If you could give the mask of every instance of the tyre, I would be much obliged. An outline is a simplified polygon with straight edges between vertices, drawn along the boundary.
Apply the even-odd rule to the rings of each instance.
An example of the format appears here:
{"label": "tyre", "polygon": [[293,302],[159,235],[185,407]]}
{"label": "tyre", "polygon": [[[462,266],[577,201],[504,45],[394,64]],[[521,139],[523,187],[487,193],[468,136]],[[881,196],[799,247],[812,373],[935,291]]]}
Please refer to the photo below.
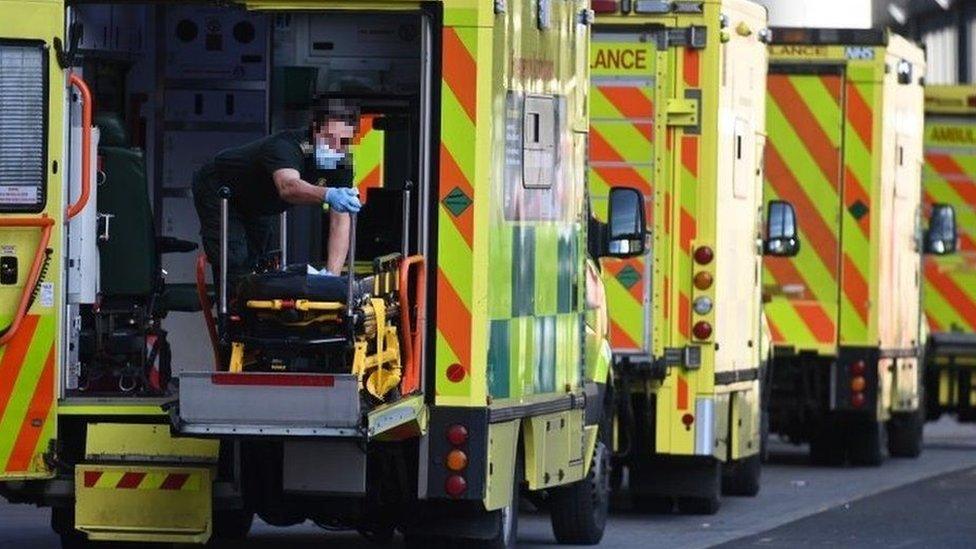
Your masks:
{"label": "tyre", "polygon": [[717,460],[710,460],[700,477],[695,481],[697,485],[693,496],[682,496],[676,498],[677,509],[681,514],[692,515],[713,515],[720,509],[720,496],[722,484],[722,464]]}
{"label": "tyre", "polygon": [[817,427],[810,441],[810,459],[813,464],[824,466],[842,466],[846,458],[845,443],[841,427],[836,421],[824,421]]}
{"label": "tyre", "polygon": [[916,458],[922,453],[923,429],[925,418],[925,412],[921,408],[913,412],[893,414],[887,426],[888,442],[888,450],[890,455],[894,457]]}
{"label": "tyre", "polygon": [[491,511],[480,510],[476,515],[468,512],[442,518],[453,526],[468,530],[460,532],[456,529],[449,535],[424,533],[420,530],[405,532],[405,541],[408,548],[427,549],[433,547],[463,547],[467,549],[508,549],[516,547],[517,538],[520,492],[521,481],[524,477],[522,455],[520,451],[516,460],[516,468],[513,477],[512,497],[510,503],[502,509]]}
{"label": "tyre", "polygon": [[713,496],[703,497],[680,497],[676,499],[677,506],[680,513],[688,515],[713,515],[717,513],[720,507],[720,499],[718,493]]}
{"label": "tyre", "polygon": [[55,507],[51,509],[51,526],[53,531],[59,536],[62,549],[94,549],[110,547],[106,542],[100,542],[90,541],[85,533],[75,529],[74,511],[74,507]]}
{"label": "tyre", "polygon": [[638,494],[632,494],[631,498],[632,504],[636,511],[643,513],[654,514],[669,514],[673,511],[674,505],[673,498],[666,496],[662,496]]}
{"label": "tyre", "polygon": [[213,530],[211,538],[216,541],[239,541],[246,538],[252,526],[254,515],[250,510],[242,510],[229,510],[215,511],[213,514]]}
{"label": "tyre", "polygon": [[759,494],[762,463],[762,459],[760,453],[732,462],[723,468],[722,491],[724,495],[753,497]]}
{"label": "tyre", "polygon": [[599,543],[602,539],[608,516],[610,491],[610,470],[611,451],[603,442],[597,442],[592,463],[587,477],[570,485],[550,490],[550,513],[552,528],[557,541],[561,544],[584,545],[594,545]]}
{"label": "tyre", "polygon": [[887,430],[884,423],[869,419],[852,423],[848,432],[848,456],[852,465],[863,466],[880,466],[886,457],[887,451]]}

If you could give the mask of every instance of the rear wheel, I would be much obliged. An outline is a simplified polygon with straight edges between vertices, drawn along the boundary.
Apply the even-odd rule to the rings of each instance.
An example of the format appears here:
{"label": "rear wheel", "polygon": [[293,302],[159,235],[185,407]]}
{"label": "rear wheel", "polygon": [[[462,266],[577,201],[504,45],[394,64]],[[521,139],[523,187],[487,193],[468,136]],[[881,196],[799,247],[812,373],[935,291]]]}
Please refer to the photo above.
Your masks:
{"label": "rear wheel", "polygon": [[93,549],[113,547],[105,542],[100,542],[90,541],[85,533],[75,529],[75,518],[74,507],[55,507],[51,509],[51,526],[53,531],[59,536],[62,549]]}
{"label": "rear wheel", "polygon": [[722,493],[726,495],[754,497],[759,493],[762,463],[761,454],[755,454],[730,463],[723,468]]}
{"label": "rear wheel", "polygon": [[916,458],[922,453],[923,430],[925,418],[924,410],[920,408],[914,412],[893,414],[887,426],[888,433],[888,451],[892,457]]}
{"label": "rear wheel", "polygon": [[717,460],[710,460],[707,464],[702,465],[706,468],[696,473],[697,478],[696,482],[697,488],[694,496],[683,496],[675,498],[678,510],[681,514],[694,515],[712,515],[718,512],[721,502],[720,498],[722,485],[722,464]]}
{"label": "rear wheel", "polygon": [[229,510],[215,511],[213,514],[213,531],[211,539],[217,541],[239,541],[246,538],[252,526],[254,514],[249,510],[238,509],[234,510]]}
{"label": "rear wheel", "polygon": [[562,544],[585,545],[593,545],[599,543],[602,539],[608,515],[610,488],[610,465],[611,457],[609,448],[602,442],[597,442],[592,463],[587,477],[570,485],[551,490],[550,513],[553,532],[558,542]]}
{"label": "rear wheel", "polygon": [[810,443],[810,459],[813,464],[828,466],[842,466],[846,458],[843,432],[840,425],[836,421],[824,420],[816,429]]}
{"label": "rear wheel", "polygon": [[851,423],[848,433],[848,454],[852,464],[862,466],[880,466],[886,457],[887,443],[887,430],[884,422],[869,419]]}
{"label": "rear wheel", "polygon": [[717,513],[720,507],[720,499],[718,493],[713,496],[703,497],[681,497],[677,498],[677,503],[678,509],[682,514],[691,515],[713,515]]}
{"label": "rear wheel", "polygon": [[405,536],[406,545],[411,548],[422,549],[433,547],[463,547],[467,549],[507,549],[516,547],[518,528],[518,519],[521,481],[524,477],[522,456],[520,451],[516,460],[516,467],[513,477],[513,487],[510,503],[501,509],[493,511],[466,512],[458,514],[453,514],[438,521],[441,525],[450,524],[451,533],[433,534],[425,532],[423,527],[407,532]]}
{"label": "rear wheel", "polygon": [[674,507],[674,499],[668,496],[663,496],[639,494],[632,494],[631,498],[633,506],[638,512],[653,514],[667,514],[671,513]]}

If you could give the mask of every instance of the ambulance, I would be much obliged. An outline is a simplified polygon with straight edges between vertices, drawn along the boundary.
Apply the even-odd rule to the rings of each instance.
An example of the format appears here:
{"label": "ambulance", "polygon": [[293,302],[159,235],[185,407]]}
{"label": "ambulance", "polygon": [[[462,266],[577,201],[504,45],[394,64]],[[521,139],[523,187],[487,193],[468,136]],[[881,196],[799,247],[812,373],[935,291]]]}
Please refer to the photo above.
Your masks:
{"label": "ambulance", "polygon": [[[603,222],[590,220],[586,189],[591,9],[585,0],[312,1],[264,0],[226,3],[0,0],[0,317],[0,494],[11,502],[51,507],[52,527],[67,548],[107,541],[190,544],[243,539],[256,517],[275,527],[312,522],[327,530],[354,530],[375,541],[388,541],[399,531],[410,545],[515,546],[520,494],[550,514],[556,541],[581,545],[600,542],[607,517],[611,443],[607,418],[611,360],[597,257],[637,257],[645,251],[643,196],[625,184],[604,193]],[[193,172],[220,150],[282,129],[306,126],[316,106],[339,99],[363,113],[353,156],[365,205],[353,226],[348,266],[338,278],[306,274],[321,261],[328,228],[320,208],[294,208],[279,221],[277,250],[236,288],[212,284],[211,266],[226,283],[227,257],[200,257],[191,186]]]}
{"label": "ambulance", "polygon": [[769,407],[770,430],[797,444],[809,442],[812,461],[825,464],[879,465],[887,455],[914,457],[920,454],[924,411],[921,392],[924,323],[921,308],[921,261],[923,253],[947,254],[954,245],[948,212],[932,212],[932,225],[924,234],[921,195],[924,51],[906,39],[880,29],[773,28],[767,108],[766,195],[791,201],[795,208],[803,247],[794,259],[771,259],[764,265],[763,280],[767,314],[774,341]]}
{"label": "ambulance", "polygon": [[721,494],[755,495],[759,489],[762,436],[761,390],[768,336],[763,329],[760,276],[763,252],[788,255],[798,243],[788,203],[770,204],[770,216],[764,215],[762,165],[765,138],[766,12],[760,5],[742,0],[668,2],[595,1],[596,21],[591,49],[589,188],[598,217],[606,215],[607,197],[615,185],[639,188],[646,197],[647,227],[651,245],[644,255],[625,260],[609,259],[602,263],[610,313],[610,335],[615,367],[614,397],[616,404],[614,476],[618,481],[628,471],[630,497],[639,510],[708,514],[718,511]]}
{"label": "ambulance", "polygon": [[958,217],[959,230],[956,253],[942,256],[930,255],[924,259],[923,305],[929,331],[926,349],[925,398],[928,419],[934,420],[944,413],[953,413],[962,422],[976,422],[976,297],[976,203],[976,127],[973,120],[976,115],[976,88],[969,86],[927,86],[925,92],[925,165],[923,169],[923,204],[928,212],[943,206],[951,206]]}

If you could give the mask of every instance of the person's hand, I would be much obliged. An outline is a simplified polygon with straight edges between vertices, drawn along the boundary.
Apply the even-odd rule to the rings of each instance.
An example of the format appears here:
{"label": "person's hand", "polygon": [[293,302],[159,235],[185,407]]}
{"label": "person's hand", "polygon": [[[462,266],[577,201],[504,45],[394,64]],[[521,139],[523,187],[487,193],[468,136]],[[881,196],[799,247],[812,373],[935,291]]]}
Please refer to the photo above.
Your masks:
{"label": "person's hand", "polygon": [[331,187],[326,190],[325,201],[333,210],[339,213],[358,213],[362,206],[359,199],[358,190],[354,188],[338,187]]}

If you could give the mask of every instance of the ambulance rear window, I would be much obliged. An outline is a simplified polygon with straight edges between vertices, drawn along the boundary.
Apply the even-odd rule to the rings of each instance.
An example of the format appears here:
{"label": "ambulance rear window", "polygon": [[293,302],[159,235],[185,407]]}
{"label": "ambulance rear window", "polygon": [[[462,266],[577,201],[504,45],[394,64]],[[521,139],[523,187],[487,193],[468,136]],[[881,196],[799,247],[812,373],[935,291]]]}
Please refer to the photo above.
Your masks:
{"label": "ambulance rear window", "polygon": [[46,58],[42,43],[14,41],[0,41],[0,212],[36,212],[43,209],[45,200],[46,146],[45,138],[46,120]]}

